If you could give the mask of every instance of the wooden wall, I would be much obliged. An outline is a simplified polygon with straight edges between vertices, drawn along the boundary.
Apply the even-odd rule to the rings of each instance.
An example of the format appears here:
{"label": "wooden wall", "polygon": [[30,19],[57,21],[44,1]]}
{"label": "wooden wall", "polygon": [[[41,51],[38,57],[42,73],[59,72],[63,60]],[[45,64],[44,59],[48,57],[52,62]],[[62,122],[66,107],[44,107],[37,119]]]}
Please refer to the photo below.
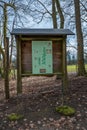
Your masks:
{"label": "wooden wall", "polygon": [[[22,41],[21,44],[21,60],[22,74],[31,73],[32,73],[32,41]],[[62,72],[62,41],[53,41],[53,71],[54,73],[61,72]]]}
{"label": "wooden wall", "polygon": [[32,50],[31,41],[22,41],[21,46],[21,63],[22,69],[22,73],[25,73],[30,72],[31,74],[32,70]]}
{"label": "wooden wall", "polygon": [[62,70],[62,41],[53,41],[53,70],[54,74],[56,72],[61,72]]}

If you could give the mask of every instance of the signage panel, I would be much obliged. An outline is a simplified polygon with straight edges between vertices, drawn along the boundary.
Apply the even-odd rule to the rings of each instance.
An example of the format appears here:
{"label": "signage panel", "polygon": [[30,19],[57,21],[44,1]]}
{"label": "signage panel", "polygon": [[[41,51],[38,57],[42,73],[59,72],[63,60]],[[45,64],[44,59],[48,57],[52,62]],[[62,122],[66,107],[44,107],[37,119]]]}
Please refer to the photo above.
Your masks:
{"label": "signage panel", "polygon": [[32,41],[32,73],[35,74],[49,74],[53,73],[53,68],[52,53],[52,41]]}

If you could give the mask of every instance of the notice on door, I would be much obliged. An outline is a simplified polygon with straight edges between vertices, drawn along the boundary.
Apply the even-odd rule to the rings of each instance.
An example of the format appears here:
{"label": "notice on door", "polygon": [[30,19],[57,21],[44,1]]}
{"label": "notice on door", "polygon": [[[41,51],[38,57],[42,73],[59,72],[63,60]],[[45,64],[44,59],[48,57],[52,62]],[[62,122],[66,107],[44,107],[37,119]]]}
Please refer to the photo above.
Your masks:
{"label": "notice on door", "polygon": [[35,74],[52,74],[53,72],[53,68],[52,53],[52,41],[32,41],[32,73]]}

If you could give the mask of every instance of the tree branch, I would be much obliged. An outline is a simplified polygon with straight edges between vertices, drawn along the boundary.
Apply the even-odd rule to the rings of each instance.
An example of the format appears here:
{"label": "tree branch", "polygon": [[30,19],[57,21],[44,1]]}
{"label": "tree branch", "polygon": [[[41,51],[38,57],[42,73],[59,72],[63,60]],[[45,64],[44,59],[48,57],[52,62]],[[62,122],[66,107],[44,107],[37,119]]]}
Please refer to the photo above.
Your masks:
{"label": "tree branch", "polygon": [[49,14],[52,16],[52,15],[47,9],[43,3],[41,1],[37,0],[44,8],[47,12]]}
{"label": "tree branch", "polygon": [[84,4],[80,1],[81,4],[84,8],[87,13],[87,9]]}

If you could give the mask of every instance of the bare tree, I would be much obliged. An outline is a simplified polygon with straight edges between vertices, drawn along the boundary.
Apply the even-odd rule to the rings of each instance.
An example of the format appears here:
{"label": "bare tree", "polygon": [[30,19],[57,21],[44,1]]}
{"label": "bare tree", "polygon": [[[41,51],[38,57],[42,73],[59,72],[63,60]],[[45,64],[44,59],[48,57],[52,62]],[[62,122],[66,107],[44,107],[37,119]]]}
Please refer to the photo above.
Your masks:
{"label": "bare tree", "polygon": [[[28,14],[32,17],[35,22],[39,23],[43,21],[45,19],[51,19],[51,20],[53,24],[53,26],[52,24],[53,28],[64,28],[64,18],[62,10],[60,3],[60,1],[58,0],[49,0],[47,1],[43,0],[45,1],[35,0],[33,2],[32,0],[32,4],[31,2],[28,9],[28,7],[26,8],[27,12],[27,14]],[[60,26],[57,25],[60,24]]]}
{"label": "bare tree", "polygon": [[87,12],[87,7],[80,1],[81,4],[86,12]]}
{"label": "bare tree", "polygon": [[84,75],[86,73],[84,65],[84,48],[83,50],[84,46],[83,41],[83,36],[81,24],[81,20],[80,9],[80,4],[79,0],[74,0],[75,12],[76,26],[77,38],[78,48],[77,46],[78,50],[78,75]]}
{"label": "bare tree", "polygon": [[56,0],[52,0],[52,18],[53,24],[53,28],[57,28],[57,18],[56,13],[57,15],[56,8]]}
{"label": "bare tree", "polygon": [[4,18],[3,23],[3,35],[4,41],[3,39],[4,43],[4,48],[5,52],[3,53],[3,50],[2,52],[4,60],[4,69],[5,83],[5,95],[6,99],[9,99],[9,95],[10,97],[9,92],[9,40],[7,38],[7,17],[8,19],[7,14],[7,7],[11,7],[11,8],[15,9],[15,8],[14,4],[10,3],[7,3],[3,1],[0,1],[2,4],[3,5],[0,5],[3,9],[3,14]]}
{"label": "bare tree", "polygon": [[63,12],[61,7],[60,2],[59,0],[56,0],[56,4],[58,12],[60,19],[60,28],[64,28],[64,17]]}

